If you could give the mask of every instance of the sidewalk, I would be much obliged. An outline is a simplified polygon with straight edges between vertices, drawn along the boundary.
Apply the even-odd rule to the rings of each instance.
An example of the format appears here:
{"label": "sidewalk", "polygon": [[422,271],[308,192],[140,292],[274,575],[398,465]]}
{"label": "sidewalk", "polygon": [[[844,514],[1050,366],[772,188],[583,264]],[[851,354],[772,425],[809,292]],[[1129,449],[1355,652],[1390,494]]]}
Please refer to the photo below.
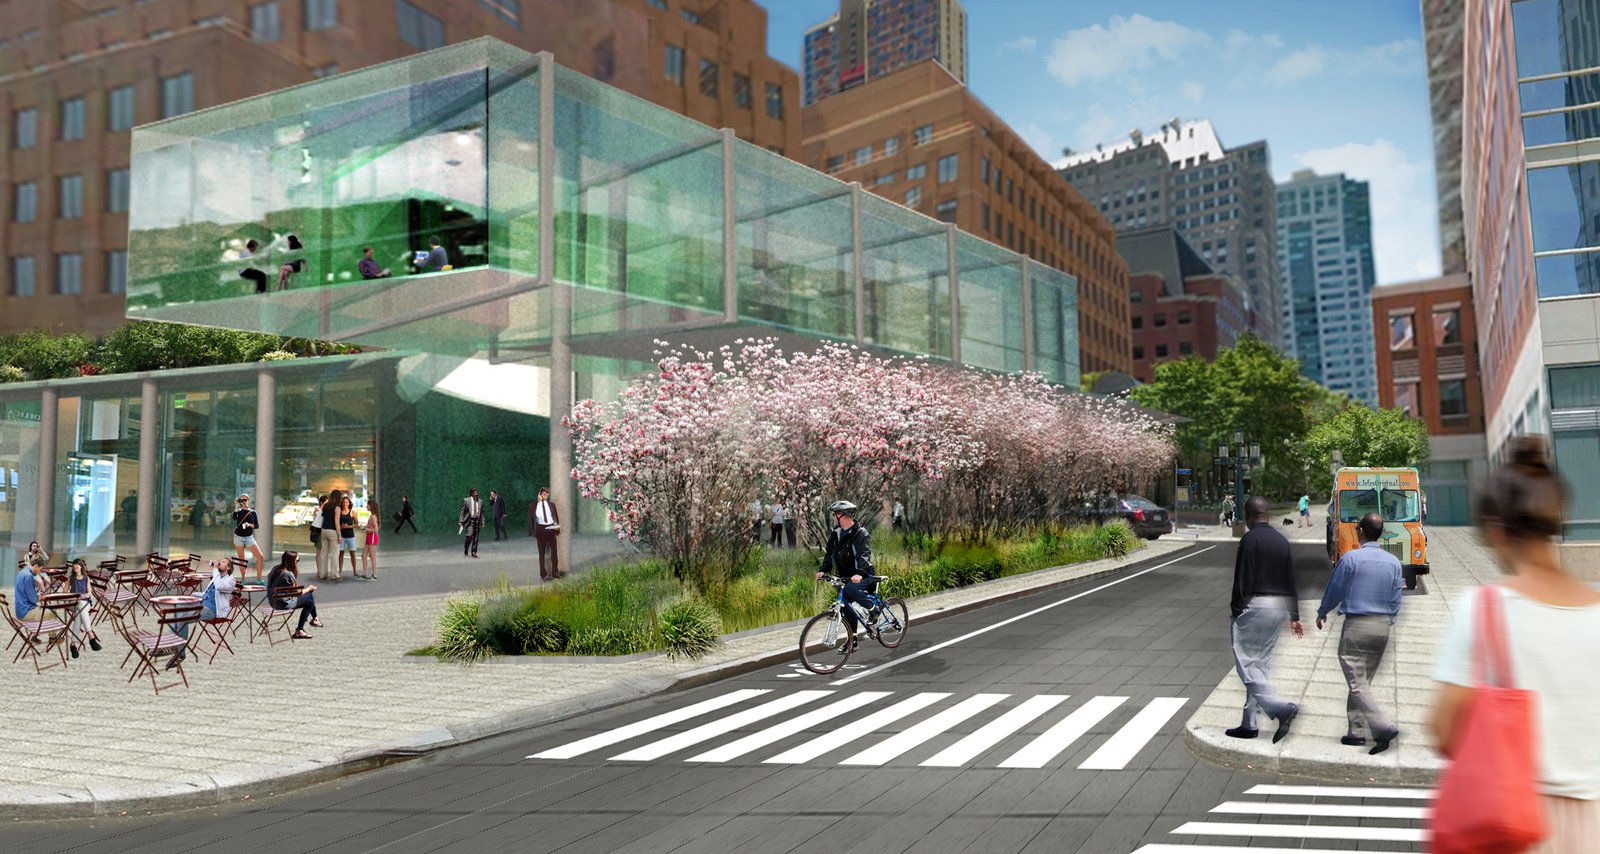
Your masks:
{"label": "sidewalk", "polygon": [[1269,736],[1276,724],[1262,720],[1262,737],[1252,740],[1231,739],[1222,731],[1239,724],[1245,693],[1235,674],[1224,679],[1187,724],[1185,741],[1197,756],[1228,766],[1331,779],[1420,785],[1433,783],[1444,763],[1431,748],[1425,724],[1436,691],[1430,673],[1450,617],[1451,605],[1467,590],[1500,575],[1491,553],[1476,543],[1470,528],[1428,527],[1431,574],[1422,578],[1423,595],[1406,595],[1381,670],[1373,686],[1380,705],[1393,716],[1403,735],[1384,753],[1370,757],[1364,748],[1344,746],[1337,740],[1347,732],[1345,709],[1347,687],[1336,656],[1342,617],[1332,616],[1321,632],[1315,629],[1317,601],[1301,601],[1300,609],[1307,636],[1298,640],[1287,634],[1279,643],[1272,673],[1275,687],[1287,698],[1302,705],[1291,736],[1275,746]]}
{"label": "sidewalk", "polygon": [[[128,684],[129,670],[117,670],[127,645],[104,630],[107,648],[40,675],[8,665],[2,693],[14,724],[26,718],[31,737],[10,740],[0,771],[0,820],[36,820],[179,810],[272,795],[423,753],[695,684],[791,658],[798,641],[799,623],[731,636],[723,649],[698,662],[676,661],[657,655],[614,662],[543,657],[505,659],[467,666],[403,655],[430,642],[440,600],[410,599],[326,606],[314,640],[269,646],[235,639],[236,656],[188,664],[190,687],[152,693],[147,682]],[[1064,582],[1115,571],[1134,563],[1158,561],[1193,544],[1164,538],[1127,558],[1056,568],[916,598],[909,603],[914,624]]]}

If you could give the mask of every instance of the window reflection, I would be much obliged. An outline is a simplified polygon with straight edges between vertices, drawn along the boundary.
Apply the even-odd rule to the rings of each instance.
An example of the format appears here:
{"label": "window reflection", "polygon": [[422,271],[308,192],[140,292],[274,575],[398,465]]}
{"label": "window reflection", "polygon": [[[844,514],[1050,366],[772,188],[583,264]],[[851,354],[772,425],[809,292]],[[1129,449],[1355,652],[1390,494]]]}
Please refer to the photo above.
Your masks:
{"label": "window reflection", "polygon": [[1390,316],[1390,345],[1392,351],[1397,351],[1413,349],[1415,344],[1414,315],[1409,313],[1398,314]]}
{"label": "window reflection", "polygon": [[1437,309],[1432,312],[1433,328],[1434,345],[1451,345],[1460,343],[1460,313],[1458,308]]}

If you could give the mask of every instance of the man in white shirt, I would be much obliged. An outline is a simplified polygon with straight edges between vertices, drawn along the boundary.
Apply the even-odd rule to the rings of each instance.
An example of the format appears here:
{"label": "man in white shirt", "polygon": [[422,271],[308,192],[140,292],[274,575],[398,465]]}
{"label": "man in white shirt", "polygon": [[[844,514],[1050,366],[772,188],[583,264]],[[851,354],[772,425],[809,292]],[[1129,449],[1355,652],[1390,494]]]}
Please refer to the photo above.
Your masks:
{"label": "man in white shirt", "polygon": [[484,523],[483,504],[478,495],[478,490],[473,487],[463,502],[458,519],[461,532],[464,537],[464,556],[478,557],[477,550],[479,534]]}
{"label": "man in white shirt", "polygon": [[558,579],[562,577],[559,567],[557,545],[557,538],[560,532],[559,514],[550,498],[550,491],[548,487],[542,487],[530,514],[530,531],[536,538],[539,556],[541,580]]}

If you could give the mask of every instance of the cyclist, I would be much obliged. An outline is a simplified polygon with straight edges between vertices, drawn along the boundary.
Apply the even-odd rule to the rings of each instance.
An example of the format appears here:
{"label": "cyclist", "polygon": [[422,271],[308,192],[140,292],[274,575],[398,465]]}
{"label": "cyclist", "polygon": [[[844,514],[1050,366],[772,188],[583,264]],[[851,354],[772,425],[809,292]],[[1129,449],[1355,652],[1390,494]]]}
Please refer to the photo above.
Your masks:
{"label": "cyclist", "polygon": [[[841,500],[829,505],[837,526],[827,538],[824,557],[816,576],[819,580],[826,575],[833,574],[847,582],[841,590],[846,603],[855,603],[869,609],[869,617],[875,620],[877,616],[873,595],[876,585],[871,557],[870,533],[856,522],[857,507],[853,503]],[[839,654],[845,654],[855,648],[858,625],[857,616],[853,608],[845,607],[842,613],[848,632],[847,642],[839,646]]]}

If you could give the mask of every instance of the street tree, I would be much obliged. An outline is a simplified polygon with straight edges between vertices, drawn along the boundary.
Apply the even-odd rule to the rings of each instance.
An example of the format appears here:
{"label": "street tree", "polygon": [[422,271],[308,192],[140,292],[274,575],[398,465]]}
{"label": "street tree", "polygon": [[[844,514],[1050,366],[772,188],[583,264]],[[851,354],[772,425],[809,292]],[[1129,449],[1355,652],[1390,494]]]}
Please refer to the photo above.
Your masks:
{"label": "street tree", "polygon": [[1399,409],[1376,409],[1352,402],[1332,417],[1316,424],[1307,438],[1306,445],[1320,471],[1327,472],[1332,465],[1333,455],[1337,451],[1345,466],[1382,467],[1414,467],[1422,465],[1429,456],[1429,439],[1425,424]]}

